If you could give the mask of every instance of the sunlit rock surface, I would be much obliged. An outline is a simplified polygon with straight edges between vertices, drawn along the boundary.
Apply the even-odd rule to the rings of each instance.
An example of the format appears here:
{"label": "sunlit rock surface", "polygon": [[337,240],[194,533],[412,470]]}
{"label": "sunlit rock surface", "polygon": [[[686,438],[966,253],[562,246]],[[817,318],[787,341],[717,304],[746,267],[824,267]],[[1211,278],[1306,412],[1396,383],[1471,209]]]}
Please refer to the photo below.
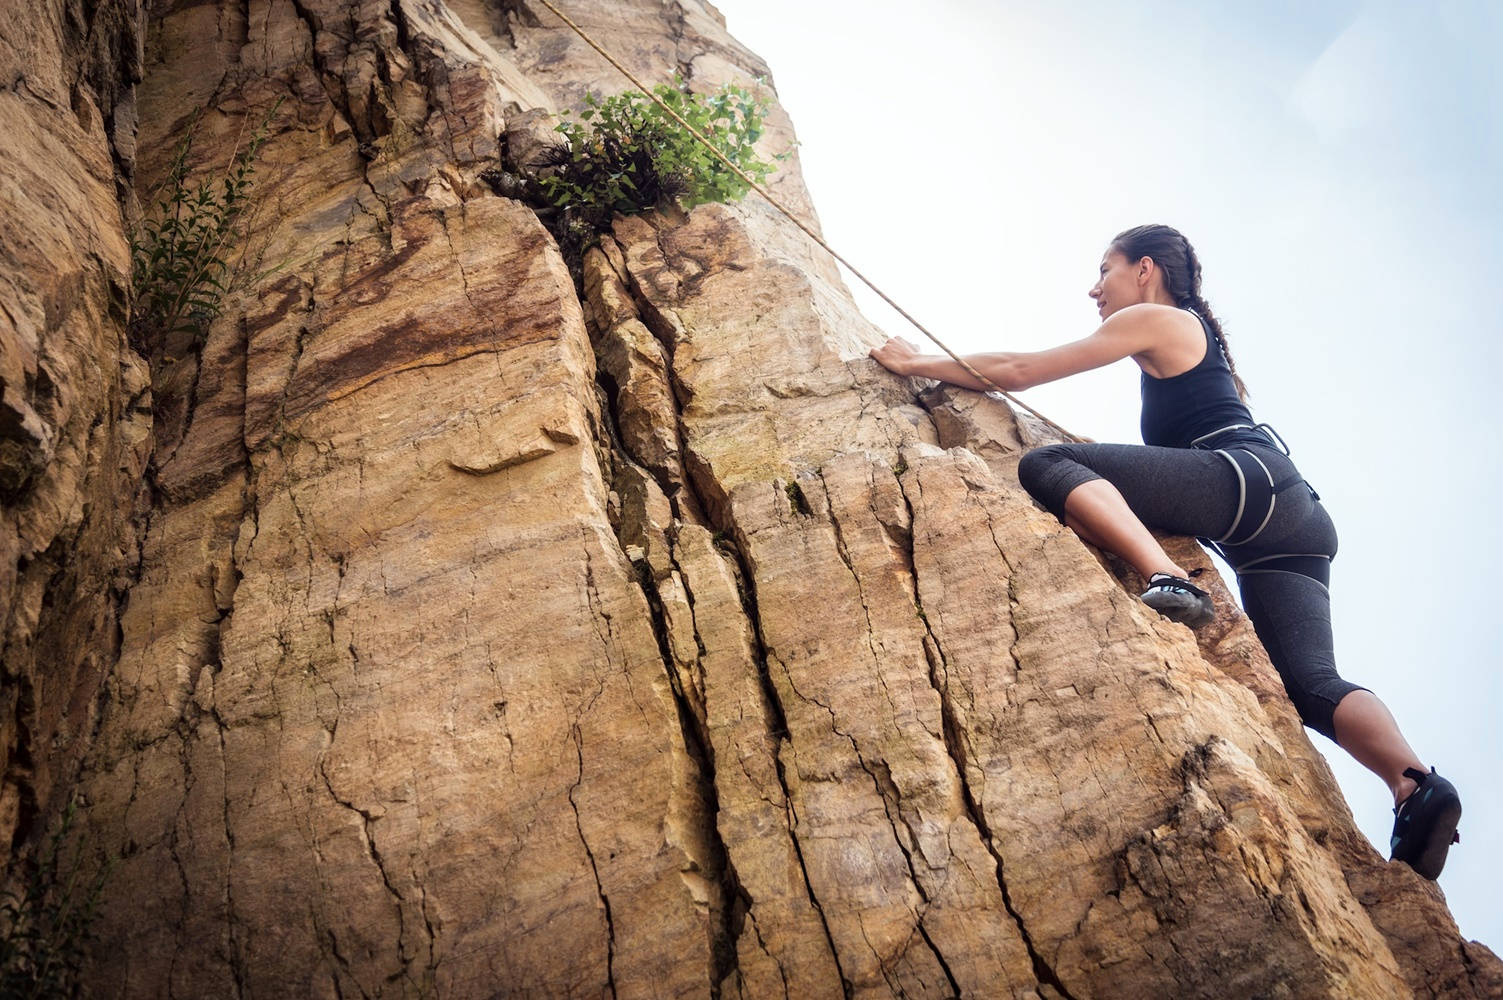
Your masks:
{"label": "sunlit rock surface", "polygon": [[[859,315],[837,273],[802,234],[759,200],[618,220],[574,280],[535,213],[481,177],[536,140],[539,117],[626,83],[538,3],[258,1],[165,6],[147,21],[134,187],[144,197],[201,106],[194,163],[213,170],[279,98],[258,171],[252,274],[201,342],[125,345],[118,289],[126,266],[120,140],[104,121],[12,91],[0,111],[29,131],[33,187],[3,200],[11,289],[82,273],[79,314],[27,308],[29,291],[7,291],[3,357],[6,566],[54,548],[43,585],[7,575],[6,661],[7,721],[46,705],[85,704],[88,727],[59,745],[82,765],[78,838],[94,858],[112,857],[86,976],[97,996],[1482,997],[1503,994],[1503,967],[1486,947],[1460,940],[1439,888],[1372,852],[1298,722],[1249,626],[1222,592],[1223,618],[1194,637],[1133,599],[1131,579],[1034,506],[1015,484],[1016,459],[1041,433],[994,399],[897,380],[864,357],[881,335]],[[571,3],[571,15],[646,78],[708,88],[767,75],[707,4]],[[5,801],[56,811],[62,798],[30,761],[48,753],[30,723],[11,730]],[[51,210],[38,209],[45,151],[66,139],[87,163]],[[35,390],[41,370],[68,373],[82,416],[66,418]],[[778,196],[812,217],[793,157],[773,179]],[[50,674],[34,654],[47,633],[75,644]],[[765,149],[789,149],[792,127],[775,109]],[[8,803],[6,820],[24,840],[43,819]],[[83,57],[61,46],[49,63],[70,80]],[[81,516],[21,530],[51,508]]]}

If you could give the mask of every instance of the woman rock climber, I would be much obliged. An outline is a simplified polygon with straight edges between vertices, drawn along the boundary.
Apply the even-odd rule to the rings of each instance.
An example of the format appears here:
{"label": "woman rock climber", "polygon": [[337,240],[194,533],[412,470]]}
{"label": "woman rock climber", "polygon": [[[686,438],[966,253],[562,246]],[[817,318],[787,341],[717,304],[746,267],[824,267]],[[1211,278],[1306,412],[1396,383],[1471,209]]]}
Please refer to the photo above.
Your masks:
{"label": "woman rock climber", "polygon": [[[1333,523],[1270,429],[1254,421],[1219,324],[1201,294],[1201,264],[1185,236],[1167,226],[1149,224],[1119,233],[1102,259],[1099,279],[1090,291],[1103,322],[1090,337],[1042,352],[976,354],[965,359],[974,369],[1007,391],[1025,389],[1130,357],[1142,368],[1142,445],[1062,444],[1035,449],[1024,456],[1017,472],[1027,491],[1084,539],[1125,559],[1149,582],[1141,600],[1170,619],[1198,628],[1215,617],[1211,599],[1163,549],[1146,526],[1211,540],[1236,570],[1244,607],[1305,725],[1324,733],[1387,783],[1394,796],[1396,817],[1390,853],[1428,879],[1438,878],[1455,835],[1462,807],[1452,784],[1422,764],[1382,702],[1371,692],[1339,677],[1334,661],[1327,580],[1337,541]],[[921,355],[907,342],[893,338],[870,355],[896,374],[933,378],[976,390],[989,389],[949,357]]]}

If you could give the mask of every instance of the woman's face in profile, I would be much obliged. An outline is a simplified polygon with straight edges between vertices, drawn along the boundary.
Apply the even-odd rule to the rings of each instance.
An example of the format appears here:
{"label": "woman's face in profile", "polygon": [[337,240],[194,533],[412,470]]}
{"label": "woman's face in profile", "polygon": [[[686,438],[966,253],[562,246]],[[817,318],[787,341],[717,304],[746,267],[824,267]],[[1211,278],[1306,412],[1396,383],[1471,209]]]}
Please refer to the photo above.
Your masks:
{"label": "woman's face in profile", "polygon": [[1099,315],[1103,320],[1123,307],[1140,301],[1140,294],[1136,279],[1137,268],[1119,250],[1107,250],[1100,264],[1098,280],[1088,293],[1097,303]]}

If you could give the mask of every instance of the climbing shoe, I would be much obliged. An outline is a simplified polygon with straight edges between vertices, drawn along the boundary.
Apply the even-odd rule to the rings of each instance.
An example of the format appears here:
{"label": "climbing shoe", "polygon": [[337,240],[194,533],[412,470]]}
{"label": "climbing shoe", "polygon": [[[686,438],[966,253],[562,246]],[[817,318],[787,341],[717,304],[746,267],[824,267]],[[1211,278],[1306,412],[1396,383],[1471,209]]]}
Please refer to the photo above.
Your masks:
{"label": "climbing shoe", "polygon": [[1403,775],[1416,781],[1418,786],[1395,810],[1396,818],[1391,839],[1391,860],[1403,861],[1426,879],[1436,880],[1444,867],[1450,845],[1461,842],[1457,828],[1462,811],[1459,795],[1452,784],[1432,770],[1427,774],[1412,768],[1406,768]]}
{"label": "climbing shoe", "polygon": [[1169,619],[1193,628],[1198,628],[1211,622],[1215,616],[1215,609],[1210,595],[1185,579],[1164,573],[1156,573],[1148,580],[1149,588],[1140,596],[1143,602]]}

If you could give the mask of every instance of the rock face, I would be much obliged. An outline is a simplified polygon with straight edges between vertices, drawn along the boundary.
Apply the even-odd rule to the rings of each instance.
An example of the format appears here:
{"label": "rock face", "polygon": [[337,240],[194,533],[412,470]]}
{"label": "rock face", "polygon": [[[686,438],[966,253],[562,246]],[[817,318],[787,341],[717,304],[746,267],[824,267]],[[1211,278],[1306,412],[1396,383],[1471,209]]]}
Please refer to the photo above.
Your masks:
{"label": "rock face", "polygon": [[133,83],[141,74],[141,14],[133,0],[54,0],[7,12],[0,26],[0,134],[5,135],[5,168],[0,174],[0,623],[0,837],[13,854],[35,824],[58,808],[96,725],[100,687],[117,656],[119,600],[132,582],[138,546],[130,518],[150,446],[151,405],[146,364],[124,343],[130,264],[120,196],[128,197],[136,131]]}
{"label": "rock face", "polygon": [[[624,219],[584,260],[582,294],[533,211],[480,179],[523,145],[523,124],[623,81],[540,5],[463,0],[210,2],[175,5],[151,19],[140,99],[140,191],[158,179],[198,107],[201,167],[223,166],[244,127],[280,98],[257,182],[262,202],[249,243],[268,272],[233,298],[201,344],[149,343],[150,396],[102,291],[71,328],[47,312],[48,343],[88,398],[96,450],[69,454],[28,443],[71,424],[17,392],[29,356],[12,301],[4,361],[6,467],[24,470],[5,506],[8,527],[61,482],[95,511],[23,542],[80,549],[78,577],[49,574],[54,601],[22,614],[25,580],[13,582],[5,667],[89,705],[103,678],[105,696],[79,780],[81,844],[112,864],[85,978],[98,996],[1479,997],[1503,994],[1503,967],[1486,947],[1461,941],[1437,887],[1378,857],[1360,835],[1249,627],[1222,593],[1223,618],[1197,637],[1146,612],[1113,569],[1019,492],[1013,469],[1038,432],[997,402],[895,379],[863,356],[878,336],[801,234],[759,201]],[[766,74],[706,3],[574,3],[570,14],[648,80],[680,72],[697,88]],[[26,276],[120,271],[125,242],[108,181],[108,129],[83,130],[104,190],[58,195],[106,247],[59,242],[52,267],[14,255]],[[142,493],[138,560],[115,634],[95,637],[77,622],[113,622],[106,576],[136,562],[107,545],[124,531],[144,453],[129,398],[150,403],[150,489]],[[48,633],[84,649],[43,682],[33,653]],[[17,109],[44,137],[80,128],[51,106]],[[809,213],[793,160],[773,187]],[[792,129],[776,111],[767,147],[787,148]]]}

